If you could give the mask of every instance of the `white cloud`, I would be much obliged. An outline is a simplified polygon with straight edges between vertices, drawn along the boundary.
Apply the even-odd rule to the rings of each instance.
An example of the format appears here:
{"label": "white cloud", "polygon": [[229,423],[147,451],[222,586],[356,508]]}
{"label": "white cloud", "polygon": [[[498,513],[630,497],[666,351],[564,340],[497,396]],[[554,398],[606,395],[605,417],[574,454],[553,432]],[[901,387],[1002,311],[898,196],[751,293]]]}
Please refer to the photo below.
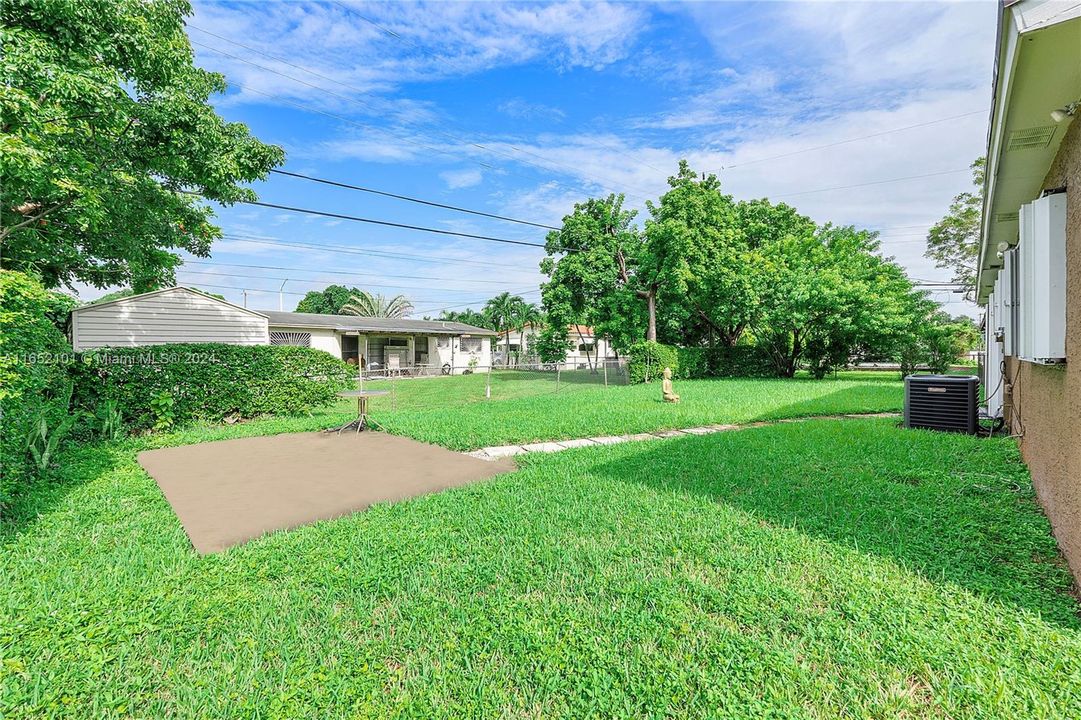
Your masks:
{"label": "white cloud", "polygon": [[483,179],[483,175],[481,171],[477,169],[467,169],[463,170],[456,170],[441,172],[439,177],[445,181],[449,189],[457,189],[475,186],[481,183]]}
{"label": "white cloud", "polygon": [[566,114],[558,108],[539,103],[532,103],[521,98],[514,98],[498,105],[496,110],[510,117],[517,119],[526,119],[560,121],[565,118]]}
{"label": "white cloud", "polygon": [[344,6],[326,3],[200,3],[188,29],[201,65],[224,73],[237,91],[230,102],[282,102],[266,96],[272,95],[338,109],[345,107],[402,122],[423,120],[430,109],[426,104],[379,97],[406,82],[430,82],[533,61],[547,62],[560,69],[583,67],[600,69],[625,58],[647,22],[643,8],[620,4],[572,2],[545,4],[477,3],[348,3]]}

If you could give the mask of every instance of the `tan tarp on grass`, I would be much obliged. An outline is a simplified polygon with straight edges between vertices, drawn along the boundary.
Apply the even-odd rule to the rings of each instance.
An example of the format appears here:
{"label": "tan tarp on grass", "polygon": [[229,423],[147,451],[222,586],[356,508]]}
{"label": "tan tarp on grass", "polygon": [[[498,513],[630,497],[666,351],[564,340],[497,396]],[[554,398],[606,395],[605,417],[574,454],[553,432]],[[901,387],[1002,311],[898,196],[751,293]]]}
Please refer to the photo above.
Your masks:
{"label": "tan tarp on grass", "polygon": [[179,518],[196,551],[203,554],[216,552],[277,530],[350,514],[376,503],[397,501],[458,486],[513,470],[515,466],[511,460],[485,461],[413,440],[378,432],[345,432],[341,434],[305,433],[236,439],[140,452],[138,462],[156,481]]}

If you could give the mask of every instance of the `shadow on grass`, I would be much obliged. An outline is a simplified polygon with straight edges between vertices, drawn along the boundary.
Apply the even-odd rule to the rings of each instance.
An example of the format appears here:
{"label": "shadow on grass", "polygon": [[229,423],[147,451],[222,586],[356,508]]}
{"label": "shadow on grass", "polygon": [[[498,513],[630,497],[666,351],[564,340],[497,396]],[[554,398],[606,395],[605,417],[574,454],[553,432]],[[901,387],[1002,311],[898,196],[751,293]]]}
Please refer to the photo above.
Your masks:
{"label": "shadow on grass", "polygon": [[[795,402],[766,409],[754,416],[749,422],[770,421],[792,418],[804,418],[814,416],[825,416],[851,414],[864,414],[886,412],[900,412],[903,406],[903,387],[897,386],[897,402],[894,410],[883,410],[883,389],[877,384],[849,385],[827,393]],[[828,380],[811,381],[828,383]]]}
{"label": "shadow on grass", "polygon": [[892,420],[854,419],[783,424],[670,441],[629,445],[587,469],[616,481],[642,483],[658,490],[700,494],[741,509],[769,522],[892,560],[934,582],[951,583],[989,599],[1037,613],[1062,628],[1081,629],[1072,580],[1034,496],[1025,466],[1012,442],[896,428]]}
{"label": "shadow on grass", "polygon": [[14,542],[25,533],[31,530],[39,520],[61,505],[69,494],[88,483],[109,473],[116,467],[124,451],[120,444],[93,443],[69,449],[61,454],[58,466],[53,468],[47,478],[35,480],[18,489],[12,503],[0,521],[0,546],[5,546]]}

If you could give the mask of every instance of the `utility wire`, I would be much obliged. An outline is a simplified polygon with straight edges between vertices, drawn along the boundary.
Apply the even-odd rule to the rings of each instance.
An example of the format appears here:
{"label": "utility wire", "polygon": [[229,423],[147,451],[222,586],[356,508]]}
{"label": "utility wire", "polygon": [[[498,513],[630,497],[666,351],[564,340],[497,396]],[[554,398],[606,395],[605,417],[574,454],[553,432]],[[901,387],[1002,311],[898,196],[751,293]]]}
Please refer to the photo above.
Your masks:
{"label": "utility wire", "polygon": [[280,240],[281,239],[231,234],[224,234],[223,238],[236,241],[307,249],[345,254],[368,256],[390,259],[409,260],[447,265],[462,264],[489,267],[521,269],[521,265],[498,263],[468,259],[451,258],[431,255],[425,256],[406,253],[364,249],[322,244]]}
{"label": "utility wire", "polygon": [[560,230],[561,228],[545,224],[486,212],[417,198],[327,179],[283,170],[271,169],[271,173],[328,185],[392,198],[424,205],[520,224],[551,230]]}
{"label": "utility wire", "polygon": [[390,227],[399,228],[444,235],[531,247],[546,248],[545,243],[540,243],[502,238],[407,224],[328,212],[305,208],[296,207],[256,201],[250,201],[240,200],[244,204],[306,214]]}
{"label": "utility wire", "polygon": [[[209,288],[269,294],[286,294],[294,296],[306,296],[307,292],[302,292],[273,289],[264,289],[205,283],[199,282],[194,284],[201,288]],[[444,309],[450,309],[458,307],[464,307],[485,302],[482,300],[475,300],[452,305],[445,306],[441,308],[423,310],[423,312],[437,312]],[[539,289],[527,289],[523,290],[514,290],[508,291],[513,294],[520,295],[530,295],[541,292]],[[431,300],[426,301],[417,301],[423,304],[428,303],[436,304],[440,301]]]}
{"label": "utility wire", "polygon": [[800,154],[882,136],[898,132],[932,125],[988,112],[987,110],[979,110],[915,124],[833,142],[801,149],[771,156],[764,157],[720,167],[713,173],[768,161],[785,158]]}
{"label": "utility wire", "polygon": [[370,277],[400,279],[423,280],[477,283],[505,285],[505,281],[501,280],[475,279],[464,279],[448,277],[416,275],[399,275],[383,273],[373,273],[340,271],[284,266],[189,260],[184,260],[185,265],[196,264],[217,267],[237,267],[254,269],[277,270],[296,272],[312,272],[349,277]]}
{"label": "utility wire", "polygon": [[426,55],[441,63],[446,64],[459,71],[466,73],[467,69],[456,63],[435,53],[390,29],[385,27],[351,7],[337,0],[332,0],[333,3],[347,12],[357,17],[376,28],[387,35],[395,39],[407,44]]}
{"label": "utility wire", "polygon": [[884,180],[853,184],[851,185],[822,188],[797,192],[774,195],[773,197],[791,197],[823,192],[856,188],[868,186],[892,183],[937,176],[960,173],[961,172],[971,172],[970,168],[963,168],[961,169],[935,172]]}
{"label": "utility wire", "polygon": [[[259,275],[252,275],[230,272],[216,272],[209,270],[203,270],[180,268],[181,271],[191,274],[225,277],[232,277],[250,279],[284,281],[296,283],[315,285],[326,285],[333,284],[333,280]],[[436,290],[451,293],[463,293],[482,294],[486,291],[475,288],[457,288],[435,287],[428,285],[396,285],[366,282],[364,286],[378,288],[386,288],[398,290]]]}
{"label": "utility wire", "polygon": [[[986,110],[979,110],[915,124],[846,139],[834,142],[810,147],[777,155],[760,158],[718,168],[715,172],[782,158],[813,151],[841,145],[912,129],[928,126],[986,112]],[[325,75],[320,74],[305,67],[295,64],[276,56],[271,55],[226,37],[206,30],[193,25],[188,25],[192,28],[233,44],[295,68],[363,94],[370,95],[371,93]],[[241,57],[231,54],[209,45],[192,40],[191,42],[195,44],[227,57],[249,64],[266,71],[297,82],[350,102],[358,102],[355,98],[347,97],[308,82],[252,62]],[[372,129],[392,135],[387,129],[377,128],[329,113],[295,103],[289,103],[303,110],[308,110],[356,124],[368,129]],[[786,197],[837,189],[848,189],[868,185],[899,181],[900,179],[888,181],[880,181],[876,183],[869,183],[833,188],[805,191],[773,196],[776,197]],[[484,145],[451,135],[441,130],[443,135],[460,142],[466,143],[479,149],[509,157],[505,154]],[[506,146],[516,152],[531,155],[545,162],[561,167],[569,167],[555,162],[541,155],[518,147],[512,144]],[[362,19],[389,34],[404,41],[403,37],[384,28],[349,8],[341,3],[335,3],[352,12]],[[280,99],[279,97],[234,83],[239,87],[256,92],[265,96]],[[421,145],[422,147],[449,155],[450,153],[429,146]],[[630,157],[632,156],[619,150],[602,144],[602,146]],[[614,190],[598,183],[601,188],[609,192],[614,192]],[[546,170],[547,168],[525,161],[517,160]],[[928,177],[935,174],[914,176],[910,179],[916,179],[922,177]],[[571,168],[572,174],[577,174],[577,168]],[[414,141],[410,141],[400,136],[394,135],[401,139],[418,144]],[[568,189],[575,189],[562,184],[556,184]],[[641,195],[635,196],[625,193],[629,196],[644,199]],[[539,225],[553,230],[552,226]],[[971,171],[969,167],[962,171]],[[597,178],[589,178],[596,182]],[[491,164],[485,166],[491,169]]]}

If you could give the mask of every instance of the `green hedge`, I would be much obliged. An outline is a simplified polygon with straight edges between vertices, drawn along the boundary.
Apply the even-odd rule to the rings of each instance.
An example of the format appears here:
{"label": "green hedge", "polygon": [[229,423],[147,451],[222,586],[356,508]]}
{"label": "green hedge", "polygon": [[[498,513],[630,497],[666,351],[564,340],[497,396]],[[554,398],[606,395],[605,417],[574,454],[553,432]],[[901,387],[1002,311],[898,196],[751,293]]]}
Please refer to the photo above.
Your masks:
{"label": "green hedge", "polygon": [[54,428],[69,414],[67,365],[73,357],[67,340],[50,319],[57,310],[62,298],[45,290],[36,278],[19,272],[0,270],[0,464],[0,515],[22,486],[37,477],[39,472],[32,462],[28,446],[28,435],[45,419],[48,428]]}
{"label": "green hedge", "polygon": [[94,407],[105,401],[114,401],[126,425],[139,429],[158,427],[197,420],[217,421],[230,416],[244,418],[267,414],[297,414],[332,403],[340,390],[354,386],[356,370],[325,351],[293,346],[242,346],[213,343],[193,343],[134,348],[108,348],[82,353],[76,372],[76,399],[81,406]]}
{"label": "green hedge", "polygon": [[679,348],[655,342],[638,342],[629,348],[627,353],[629,357],[628,368],[629,383],[636,384],[647,382],[651,382],[660,378],[665,367],[670,367],[675,377],[679,377]]}
{"label": "green hedge", "polygon": [[734,347],[725,346],[706,349],[708,377],[777,377],[778,373],[775,365],[765,350],[755,345],[738,345]]}
{"label": "green hedge", "polygon": [[696,379],[714,377],[776,377],[778,372],[767,354],[762,348],[751,345],[731,347],[675,347],[658,343],[640,342],[629,348],[629,375],[631,383],[650,382],[659,378],[664,367],[670,367],[676,379]]}

